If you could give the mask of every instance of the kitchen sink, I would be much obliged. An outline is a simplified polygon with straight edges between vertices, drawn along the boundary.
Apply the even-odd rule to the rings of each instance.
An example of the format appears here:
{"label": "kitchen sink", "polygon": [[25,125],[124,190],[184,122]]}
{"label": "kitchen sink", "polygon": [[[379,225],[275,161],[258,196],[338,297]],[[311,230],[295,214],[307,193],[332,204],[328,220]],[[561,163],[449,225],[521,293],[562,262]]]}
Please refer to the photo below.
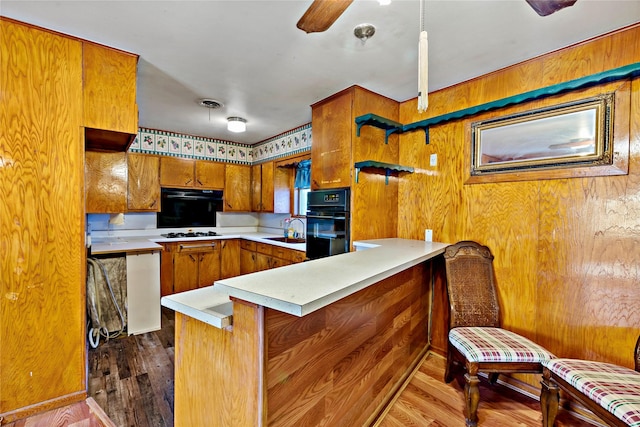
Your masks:
{"label": "kitchen sink", "polygon": [[281,242],[293,244],[304,243],[306,242],[306,239],[302,238],[298,238],[278,237],[274,237],[265,239],[270,240]]}

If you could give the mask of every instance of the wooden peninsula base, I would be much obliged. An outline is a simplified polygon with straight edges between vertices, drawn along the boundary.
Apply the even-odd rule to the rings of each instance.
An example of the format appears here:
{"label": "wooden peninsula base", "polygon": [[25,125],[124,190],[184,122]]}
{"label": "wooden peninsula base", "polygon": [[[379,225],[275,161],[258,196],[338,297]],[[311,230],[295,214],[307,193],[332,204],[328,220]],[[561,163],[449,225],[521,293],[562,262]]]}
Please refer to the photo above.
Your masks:
{"label": "wooden peninsula base", "polygon": [[427,261],[411,266],[357,292],[301,317],[233,298],[233,325],[223,329],[215,327],[176,311],[175,374],[175,425],[180,426],[342,426],[362,426],[372,424],[428,348],[428,326],[430,294],[431,263]]}

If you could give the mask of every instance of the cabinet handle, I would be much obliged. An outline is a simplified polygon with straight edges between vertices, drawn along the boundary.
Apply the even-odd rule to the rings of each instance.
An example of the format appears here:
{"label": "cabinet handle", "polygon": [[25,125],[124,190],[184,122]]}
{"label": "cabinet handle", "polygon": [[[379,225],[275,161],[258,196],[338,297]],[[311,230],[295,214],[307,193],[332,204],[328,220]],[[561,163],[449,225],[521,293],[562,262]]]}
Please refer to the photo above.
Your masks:
{"label": "cabinet handle", "polygon": [[151,208],[155,208],[155,207],[157,204],[158,200],[157,199],[153,201],[149,207]]}
{"label": "cabinet handle", "polygon": [[197,182],[200,186],[204,186],[204,184],[198,179],[197,178]]}
{"label": "cabinet handle", "polygon": [[189,256],[193,263],[194,261],[194,263],[198,261],[190,254]]}
{"label": "cabinet handle", "polygon": [[192,179],[188,179],[185,183],[185,185],[189,185],[192,181]]}
{"label": "cabinet handle", "polygon": [[215,247],[216,243],[210,243],[206,244],[188,245],[186,245],[180,244],[180,250],[190,249],[205,248],[211,248]]}

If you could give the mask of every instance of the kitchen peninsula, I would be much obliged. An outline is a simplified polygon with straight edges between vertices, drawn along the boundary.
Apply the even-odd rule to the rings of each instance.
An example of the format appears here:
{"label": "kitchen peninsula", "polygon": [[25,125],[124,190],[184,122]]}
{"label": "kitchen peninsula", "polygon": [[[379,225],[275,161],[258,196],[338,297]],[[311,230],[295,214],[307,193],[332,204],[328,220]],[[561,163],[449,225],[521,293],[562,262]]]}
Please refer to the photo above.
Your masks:
{"label": "kitchen peninsula", "polygon": [[443,253],[447,244],[403,239],[380,239],[353,244],[367,249],[218,281],[213,286],[164,297],[161,304],[176,310],[175,369],[175,425],[251,426],[318,425],[347,426],[371,424],[429,347],[428,327],[431,295],[431,259]]}

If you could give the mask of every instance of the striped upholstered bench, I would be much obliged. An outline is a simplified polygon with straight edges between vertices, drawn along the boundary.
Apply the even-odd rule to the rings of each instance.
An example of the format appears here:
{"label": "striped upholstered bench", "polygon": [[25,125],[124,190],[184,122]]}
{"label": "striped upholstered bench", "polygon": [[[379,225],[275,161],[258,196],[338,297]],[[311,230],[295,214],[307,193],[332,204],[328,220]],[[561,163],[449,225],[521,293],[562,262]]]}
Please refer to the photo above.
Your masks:
{"label": "striped upholstered bench", "polygon": [[541,405],[543,417],[543,427],[552,427],[557,413],[559,398],[558,389],[561,389],[582,404],[607,423],[613,426],[625,426],[640,427],[640,337],[636,345],[635,358],[635,370],[608,363],[563,358],[551,359],[543,362],[543,377],[541,395]]}

